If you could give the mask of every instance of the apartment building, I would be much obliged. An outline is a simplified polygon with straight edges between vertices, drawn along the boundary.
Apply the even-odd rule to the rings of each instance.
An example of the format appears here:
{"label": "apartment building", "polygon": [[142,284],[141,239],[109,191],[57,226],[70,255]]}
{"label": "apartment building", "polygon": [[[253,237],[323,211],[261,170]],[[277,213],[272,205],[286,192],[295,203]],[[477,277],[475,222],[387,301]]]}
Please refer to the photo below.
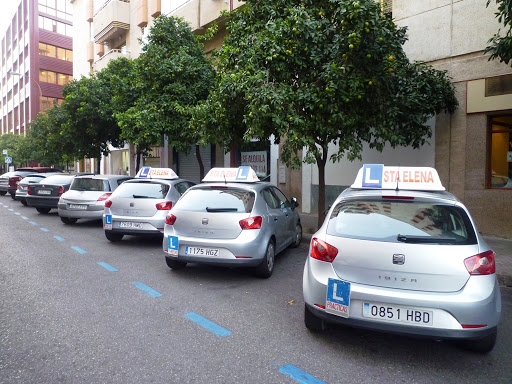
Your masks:
{"label": "apartment building", "polygon": [[[437,168],[444,185],[469,207],[480,230],[487,234],[512,237],[512,203],[512,138],[512,67],[488,59],[484,52],[488,40],[500,27],[495,16],[496,6],[493,1],[488,8],[482,0],[401,0],[385,1],[379,0],[398,25],[408,27],[408,41],[404,47],[410,59],[426,62],[441,70],[447,70],[454,82],[460,106],[454,115],[440,115],[430,119],[433,135],[429,144],[416,150],[410,148],[386,149],[381,153],[365,148],[362,161],[331,163],[326,166],[327,205],[345,188],[351,184],[362,163],[384,163],[388,165],[430,166]],[[140,53],[139,39],[143,39],[155,17],[161,14],[184,17],[198,34],[214,20],[220,20],[220,12],[240,7],[244,2],[232,0],[72,0],[74,7],[74,23],[78,31],[75,38],[75,73],[81,75],[103,68],[110,59],[124,55],[135,59]],[[244,164],[264,167],[270,181],[279,186],[289,195],[298,196],[302,212],[315,212],[318,200],[318,173],[316,165],[304,165],[300,171],[292,171],[279,161],[279,148],[270,141],[247,148],[233,150],[225,156],[220,148],[206,148],[202,158],[210,159],[210,166],[224,166]],[[174,166],[181,176],[197,168],[192,157],[174,153],[164,145],[154,149],[153,155],[143,160],[148,165]],[[113,152],[105,166],[106,171],[133,172],[134,164],[133,156],[128,148]],[[205,46],[208,52],[221,44],[226,32],[221,31],[216,39]]]}
{"label": "apartment building", "polygon": [[11,133],[25,135],[30,121],[40,112],[52,106],[54,102],[60,103],[62,99],[62,88],[73,78],[73,62],[72,37],[73,33],[72,18],[72,5],[66,0],[21,0],[6,31],[2,31],[1,49],[2,65],[0,70],[1,82],[1,134]]}

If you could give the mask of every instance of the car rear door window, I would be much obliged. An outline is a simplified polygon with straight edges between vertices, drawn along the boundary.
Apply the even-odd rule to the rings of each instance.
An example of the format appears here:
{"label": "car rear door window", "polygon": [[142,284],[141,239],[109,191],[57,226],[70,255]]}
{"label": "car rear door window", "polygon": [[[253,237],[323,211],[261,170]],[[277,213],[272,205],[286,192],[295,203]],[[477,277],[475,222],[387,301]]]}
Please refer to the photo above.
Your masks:
{"label": "car rear door window", "polygon": [[327,230],[328,234],[338,236],[359,239],[395,242],[420,243],[476,244],[476,236],[468,216],[462,208],[450,205],[422,203],[356,200],[339,203],[332,212]]}

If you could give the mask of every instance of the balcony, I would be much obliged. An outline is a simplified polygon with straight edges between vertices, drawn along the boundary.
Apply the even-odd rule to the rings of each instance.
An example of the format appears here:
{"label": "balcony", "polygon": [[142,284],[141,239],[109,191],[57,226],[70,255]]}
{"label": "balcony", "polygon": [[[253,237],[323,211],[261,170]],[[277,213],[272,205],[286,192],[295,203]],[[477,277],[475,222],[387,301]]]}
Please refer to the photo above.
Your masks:
{"label": "balcony", "polygon": [[94,40],[97,44],[104,43],[105,41],[114,39],[126,33],[130,28],[130,5],[129,0],[108,0],[103,5],[96,13],[93,20],[94,32]]}
{"label": "balcony", "polygon": [[123,57],[129,58],[129,53],[124,50],[118,49],[112,49],[100,58],[94,62],[94,68],[92,68],[96,71],[100,71],[107,66],[110,60],[113,60],[118,58]]}

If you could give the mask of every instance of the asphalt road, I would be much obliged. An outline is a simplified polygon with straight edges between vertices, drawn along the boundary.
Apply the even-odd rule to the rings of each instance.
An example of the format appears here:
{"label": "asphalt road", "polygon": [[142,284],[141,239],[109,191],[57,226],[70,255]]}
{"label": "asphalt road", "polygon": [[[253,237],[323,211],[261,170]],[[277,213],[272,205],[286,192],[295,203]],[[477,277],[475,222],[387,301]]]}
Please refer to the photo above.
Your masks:
{"label": "asphalt road", "polygon": [[302,271],[307,252],[307,245],[287,250],[277,258],[273,276],[267,280],[254,277],[249,271],[193,265],[178,271],[171,271],[165,264],[160,239],[140,239],[127,236],[121,243],[110,243],[105,239],[100,222],[80,221],[72,226],[62,224],[55,211],[44,216],[4,195],[0,200],[0,383],[337,383],[512,383],[512,324],[512,288],[502,288],[503,310],[497,345],[489,355],[481,355],[463,350],[450,343],[402,337],[340,327],[332,328],[322,334],[311,334],[303,325]]}

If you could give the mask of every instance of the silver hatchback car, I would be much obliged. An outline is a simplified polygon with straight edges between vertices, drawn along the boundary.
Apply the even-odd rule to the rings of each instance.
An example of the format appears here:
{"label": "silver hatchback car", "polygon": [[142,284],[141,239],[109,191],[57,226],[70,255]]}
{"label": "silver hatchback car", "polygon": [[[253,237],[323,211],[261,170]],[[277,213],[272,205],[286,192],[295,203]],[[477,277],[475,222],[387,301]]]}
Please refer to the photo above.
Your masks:
{"label": "silver hatchback car", "polygon": [[296,208],[298,204],[294,198],[290,202],[277,187],[265,182],[260,182],[254,171],[249,167],[238,168],[213,168],[205,177],[202,184],[193,187],[185,193],[169,213],[165,221],[163,248],[168,266],[173,269],[183,268],[188,262],[212,264],[223,266],[241,266],[254,267],[256,274],[262,277],[268,277],[273,273],[275,255],[290,246],[298,246],[302,238],[302,230],[300,218]]}
{"label": "silver hatchback car", "polygon": [[501,311],[501,296],[495,273],[494,254],[479,234],[467,209],[456,197],[444,190],[434,168],[421,168],[385,167],[379,164],[368,164],[361,169],[353,185],[341,193],[330,209],[322,226],[312,237],[303,276],[303,291],[305,303],[305,326],[314,331],[324,330],[327,323],[336,323],[388,332],[429,337],[439,339],[454,339],[469,349],[485,353],[491,351],[495,344]]}
{"label": "silver hatchback car", "polygon": [[72,182],[68,191],[62,194],[58,202],[58,213],[61,219],[64,224],[74,224],[79,219],[102,219],[104,211],[104,205],[106,200],[119,185],[128,180],[133,178],[129,176],[111,175],[86,175],[75,177]]}
{"label": "silver hatchback car", "polygon": [[168,168],[160,168],[142,167],[134,179],[126,181],[118,187],[106,201],[104,205],[103,224],[106,238],[111,242],[121,241],[124,235],[134,235],[138,236],[159,235],[163,234],[165,218],[168,212],[184,192],[196,183],[179,178],[173,170]]}

